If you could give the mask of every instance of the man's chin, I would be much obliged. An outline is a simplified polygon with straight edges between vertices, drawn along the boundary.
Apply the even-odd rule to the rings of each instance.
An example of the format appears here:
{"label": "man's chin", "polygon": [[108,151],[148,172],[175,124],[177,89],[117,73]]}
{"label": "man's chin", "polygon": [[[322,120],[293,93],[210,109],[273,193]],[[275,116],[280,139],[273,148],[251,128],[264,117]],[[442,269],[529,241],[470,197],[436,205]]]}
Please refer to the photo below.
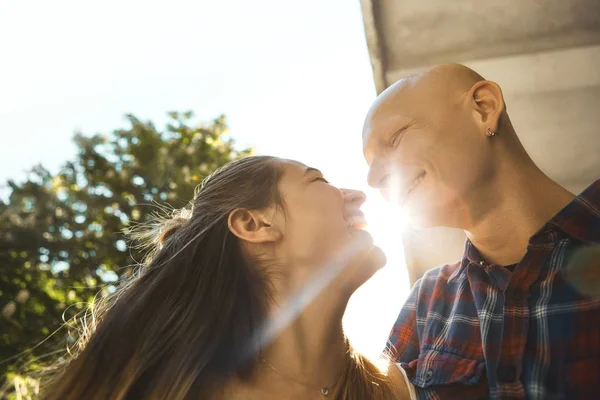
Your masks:
{"label": "man's chin", "polygon": [[418,229],[424,229],[437,227],[441,226],[430,220],[426,218],[408,218],[408,224],[409,224],[411,228]]}
{"label": "man's chin", "polygon": [[408,224],[415,229],[422,229],[440,227],[446,227],[453,228],[463,226],[458,223],[462,220],[456,211],[460,208],[458,204],[448,204],[447,202],[435,201],[427,201],[428,199],[419,203],[415,203],[409,204],[404,207],[404,212],[406,216]]}

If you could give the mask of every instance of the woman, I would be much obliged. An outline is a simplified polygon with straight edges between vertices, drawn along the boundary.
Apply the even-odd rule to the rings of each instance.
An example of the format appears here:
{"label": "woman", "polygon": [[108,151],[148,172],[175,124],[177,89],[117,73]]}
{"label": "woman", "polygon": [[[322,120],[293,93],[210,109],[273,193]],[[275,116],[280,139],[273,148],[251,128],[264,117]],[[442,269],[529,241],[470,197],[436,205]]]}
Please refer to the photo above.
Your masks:
{"label": "woman", "polygon": [[342,317],[351,294],[385,264],[385,257],[361,228],[365,221],[359,208],[365,199],[361,192],[342,191],[328,184],[320,172],[296,162],[269,157],[251,157],[228,164],[207,179],[188,209],[154,229],[140,235],[153,243],[153,250],[137,276],[119,289],[96,314],[96,320],[82,351],[47,390],[45,399],[283,399],[387,399],[408,398],[408,388],[399,370],[394,366],[386,376],[364,358],[350,349],[342,329]]}

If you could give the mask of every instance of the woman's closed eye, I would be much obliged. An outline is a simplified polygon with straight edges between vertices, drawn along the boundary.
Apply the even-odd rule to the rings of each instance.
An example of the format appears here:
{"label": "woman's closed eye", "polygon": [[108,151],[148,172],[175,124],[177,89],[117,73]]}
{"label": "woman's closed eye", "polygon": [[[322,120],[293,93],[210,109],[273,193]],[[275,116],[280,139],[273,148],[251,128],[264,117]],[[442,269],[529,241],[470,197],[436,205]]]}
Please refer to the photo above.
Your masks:
{"label": "woman's closed eye", "polygon": [[328,184],[331,183],[323,177],[317,177],[313,179],[313,182],[321,181]]}

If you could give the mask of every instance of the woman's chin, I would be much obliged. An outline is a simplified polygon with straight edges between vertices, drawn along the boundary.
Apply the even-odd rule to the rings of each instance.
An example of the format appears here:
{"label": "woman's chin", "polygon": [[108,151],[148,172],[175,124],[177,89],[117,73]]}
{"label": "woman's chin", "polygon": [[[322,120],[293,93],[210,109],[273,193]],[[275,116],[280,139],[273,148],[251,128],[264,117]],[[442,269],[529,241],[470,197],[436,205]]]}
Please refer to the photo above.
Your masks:
{"label": "woman's chin", "polygon": [[338,275],[331,283],[331,288],[336,287],[346,293],[351,293],[355,291],[367,281],[377,272],[386,265],[387,259],[382,249],[375,245],[371,234],[365,230],[353,228],[348,228],[349,237],[347,242],[340,246],[337,251],[334,251],[328,259],[335,259],[340,254],[347,254],[343,258],[346,265],[342,267]]}
{"label": "woman's chin", "polygon": [[350,265],[348,269],[344,272],[344,278],[342,278],[346,284],[347,290],[351,291],[352,293],[374,276],[376,272],[383,268],[387,264],[387,259],[382,249],[376,246],[372,246],[369,252],[358,261]]}
{"label": "woman's chin", "polygon": [[353,227],[349,227],[348,229],[350,236],[353,241],[352,246],[356,246],[356,248],[367,250],[374,246],[373,242],[373,238],[370,233],[366,230]]}
{"label": "woman's chin", "polygon": [[385,254],[381,248],[377,246],[373,246],[373,248],[369,254],[369,258],[371,262],[372,262],[376,272],[382,268],[387,264],[387,258]]}
{"label": "woman's chin", "polygon": [[370,279],[373,275],[385,266],[387,262],[387,258],[385,254],[382,249],[377,246],[373,246],[373,247],[365,259],[364,268],[365,273],[369,276],[365,278],[363,283]]}

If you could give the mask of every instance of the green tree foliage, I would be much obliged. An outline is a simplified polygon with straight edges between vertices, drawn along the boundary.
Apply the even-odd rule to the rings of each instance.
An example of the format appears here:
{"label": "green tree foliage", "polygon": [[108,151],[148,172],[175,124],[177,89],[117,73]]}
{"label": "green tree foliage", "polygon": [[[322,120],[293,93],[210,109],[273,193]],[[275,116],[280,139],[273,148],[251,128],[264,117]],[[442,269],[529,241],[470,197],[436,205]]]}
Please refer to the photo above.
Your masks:
{"label": "green tree foliage", "polygon": [[190,126],[192,114],[172,112],[166,128],[160,133],[151,122],[143,122],[131,115],[127,116],[130,125],[129,129],[117,130],[110,135],[74,136],[79,151],[76,161],[66,163],[56,175],[39,166],[32,169],[26,182],[19,184],[9,180],[11,194],[8,203],[0,203],[0,377],[5,377],[13,371],[26,367],[32,369],[58,349],[64,350],[69,337],[66,329],[60,329],[64,322],[86,308],[96,295],[111,291],[118,280],[128,275],[141,256],[127,246],[123,230],[129,225],[148,220],[159,204],[168,204],[176,209],[184,206],[193,196],[195,188],[208,174],[229,161],[252,154],[252,149],[236,150],[232,139],[228,138],[225,118],[221,117],[206,125]]}

